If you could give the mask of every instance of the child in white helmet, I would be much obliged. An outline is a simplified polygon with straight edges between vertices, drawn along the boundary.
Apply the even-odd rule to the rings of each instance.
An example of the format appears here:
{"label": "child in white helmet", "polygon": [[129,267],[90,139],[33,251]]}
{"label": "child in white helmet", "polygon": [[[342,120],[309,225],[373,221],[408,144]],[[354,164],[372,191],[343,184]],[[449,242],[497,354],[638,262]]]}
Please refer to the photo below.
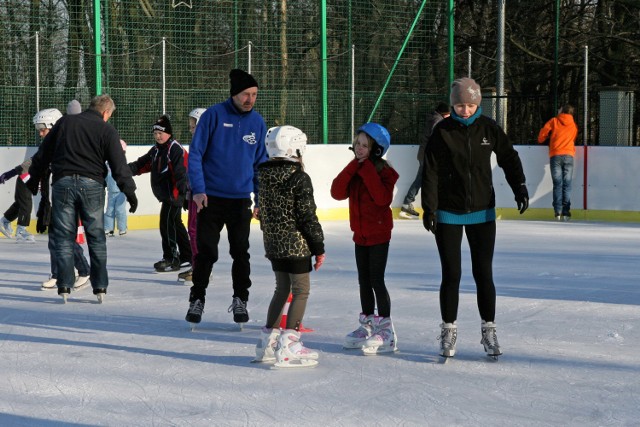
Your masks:
{"label": "child in white helmet", "polygon": [[[29,178],[28,170],[31,163],[31,158],[27,160],[13,169],[4,173],[0,177],[1,184],[17,175],[21,178],[16,180],[16,184],[14,196],[14,203],[9,207],[0,220],[0,231],[8,238],[12,238],[13,229],[10,223],[17,219],[17,227],[15,235],[16,242],[21,243],[35,243],[35,238],[27,229],[30,224],[31,214],[33,203],[31,191],[26,187],[26,182]],[[46,109],[38,112],[33,119],[33,123],[41,138],[45,136],[62,115],[58,109]]]}
{"label": "child in white helmet", "polygon": [[[197,253],[197,243],[196,239],[197,221],[197,205],[193,202],[190,189],[187,193],[186,202],[186,208],[188,212],[187,228],[192,254],[192,267],[185,271],[178,274],[178,281],[184,281],[184,285],[192,286],[192,281],[193,267]],[[202,113],[207,110],[203,108],[195,108],[188,114],[188,124],[191,135],[195,133],[196,127]]]}
{"label": "child in white helmet", "polygon": [[397,351],[397,338],[391,318],[391,304],[384,278],[393,224],[391,205],[394,187],[399,177],[398,173],[382,158],[390,146],[390,137],[388,131],[381,125],[374,123],[366,123],[358,129],[356,137],[352,147],[355,157],[338,175],[331,184],[331,196],[337,200],[349,199],[350,226],[353,232],[361,308],[359,318],[360,326],[345,337],[344,348],[361,349],[366,356]]}
{"label": "child in white helmet", "polygon": [[[261,193],[259,218],[262,231],[266,256],[271,262],[276,280],[276,288],[267,313],[267,319],[256,347],[256,361],[275,362],[275,366],[280,368],[311,367],[317,365],[318,353],[305,347],[300,340],[300,331],[310,289],[310,273],[312,269],[318,270],[325,260],[323,231],[317,217],[312,182],[302,165],[302,156],[305,150],[307,138],[302,131],[292,126],[279,126],[268,130],[265,142],[269,160],[258,166],[258,180]],[[288,309],[285,330],[280,330],[281,314],[290,294],[292,299]],[[312,267],[312,256],[316,261]]]}

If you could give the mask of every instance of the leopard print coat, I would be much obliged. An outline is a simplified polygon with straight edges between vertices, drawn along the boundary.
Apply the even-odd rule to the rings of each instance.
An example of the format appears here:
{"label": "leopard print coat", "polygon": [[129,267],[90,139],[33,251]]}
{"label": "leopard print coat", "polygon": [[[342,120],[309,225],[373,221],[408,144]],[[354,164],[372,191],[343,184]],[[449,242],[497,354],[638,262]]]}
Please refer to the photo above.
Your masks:
{"label": "leopard print coat", "polygon": [[308,174],[303,171],[301,163],[285,160],[276,159],[265,162],[258,166],[258,176],[260,192],[260,226],[262,230],[266,256],[269,260],[299,260],[324,253],[324,240],[323,231],[316,214],[316,205],[314,200],[312,183]]}

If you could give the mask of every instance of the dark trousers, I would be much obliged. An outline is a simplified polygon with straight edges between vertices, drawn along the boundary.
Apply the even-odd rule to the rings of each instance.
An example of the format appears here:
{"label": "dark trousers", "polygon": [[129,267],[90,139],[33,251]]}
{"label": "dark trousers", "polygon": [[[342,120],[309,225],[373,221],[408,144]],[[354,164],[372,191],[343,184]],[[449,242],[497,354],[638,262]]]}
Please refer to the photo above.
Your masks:
{"label": "dark trousers", "polygon": [[163,260],[172,261],[177,259],[181,262],[191,262],[192,255],[188,235],[185,227],[182,221],[181,213],[182,209],[167,202],[162,202],[160,214],[160,221],[159,228],[161,236],[163,255]]}
{"label": "dark trousers", "polygon": [[280,325],[282,312],[290,293],[292,294],[292,299],[287,314],[286,329],[294,329],[298,330],[302,322],[305,312],[310,290],[310,273],[294,274],[275,270],[276,288],[268,309],[266,325],[269,328],[278,328]]}
{"label": "dark trousers", "polygon": [[477,296],[477,303],[481,318],[487,322],[494,321],[495,317],[496,293],[492,275],[492,263],[495,245],[496,229],[495,220],[485,223],[469,225],[438,224],[435,237],[440,257],[442,272],[442,280],[440,290],[440,304],[442,320],[447,323],[453,323],[457,318],[459,299],[459,288],[461,277],[461,245],[463,230],[466,234],[470,250],[473,276],[476,284]]}
{"label": "dark trousers", "polygon": [[390,317],[390,299],[384,280],[389,248],[389,242],[371,246],[365,246],[355,245],[355,255],[358,274],[359,288],[362,312],[367,315],[373,314],[377,303],[378,315],[384,317]]}
{"label": "dark trousers", "polygon": [[17,225],[28,227],[30,222],[33,200],[32,202],[32,194],[20,177],[17,176],[14,197],[14,203],[8,208],[4,214],[4,217],[10,222],[11,222],[17,219]]}
{"label": "dark trousers", "polygon": [[197,244],[198,252],[195,258],[195,263],[192,277],[193,281],[190,296],[191,301],[197,299],[204,300],[213,266],[219,259],[218,245],[222,228],[226,227],[230,249],[229,252],[233,260],[231,273],[233,289],[233,297],[237,297],[246,302],[249,296],[249,289],[251,285],[250,274],[249,235],[252,215],[250,199],[230,199],[208,196],[208,206],[203,208],[198,214],[197,223]]}

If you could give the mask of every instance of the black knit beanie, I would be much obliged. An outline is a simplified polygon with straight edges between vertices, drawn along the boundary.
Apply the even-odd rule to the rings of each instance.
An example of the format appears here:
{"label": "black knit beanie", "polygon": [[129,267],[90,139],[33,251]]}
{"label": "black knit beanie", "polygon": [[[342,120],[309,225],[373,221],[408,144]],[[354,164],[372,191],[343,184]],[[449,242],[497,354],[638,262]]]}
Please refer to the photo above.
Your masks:
{"label": "black knit beanie", "polygon": [[233,96],[243,91],[248,88],[254,87],[258,88],[258,84],[252,75],[240,69],[232,69],[229,74],[230,80],[230,95]]}
{"label": "black knit beanie", "polygon": [[172,128],[170,120],[170,117],[167,115],[162,115],[154,124],[152,128],[152,131],[158,130],[164,132],[168,134],[173,135]]}

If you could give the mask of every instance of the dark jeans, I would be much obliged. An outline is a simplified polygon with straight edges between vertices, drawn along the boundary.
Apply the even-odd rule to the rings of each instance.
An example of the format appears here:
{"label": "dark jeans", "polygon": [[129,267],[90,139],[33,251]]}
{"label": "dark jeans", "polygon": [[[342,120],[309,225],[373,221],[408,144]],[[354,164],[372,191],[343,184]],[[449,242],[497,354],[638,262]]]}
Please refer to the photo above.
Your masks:
{"label": "dark jeans", "polygon": [[14,203],[8,208],[4,214],[4,217],[10,222],[11,222],[17,219],[17,225],[28,227],[30,222],[33,200],[32,202],[32,194],[20,177],[16,177],[16,183],[14,197]]}
{"label": "dark jeans", "polygon": [[[75,241],[73,246],[74,266],[77,271],[79,276],[85,277],[90,275],[90,266],[84,255],[83,247]],[[51,227],[49,230],[49,237],[48,248],[50,252],[51,268],[51,278],[58,278],[58,272],[55,241]]]}
{"label": "dark jeans", "polygon": [[78,218],[82,221],[84,228],[90,256],[90,278],[93,289],[106,289],[108,285],[107,260],[106,238],[104,233],[103,218],[105,195],[104,185],[91,179],[77,175],[62,177],[52,185],[52,214],[53,234],[58,273],[57,282],[59,288],[63,287],[72,288],[75,281],[74,266],[74,247],[77,234]]}
{"label": "dark jeans", "polygon": [[251,285],[250,274],[249,235],[252,215],[250,199],[230,199],[208,196],[208,206],[203,208],[198,214],[197,223],[197,244],[198,250],[193,271],[193,284],[190,295],[190,301],[197,299],[204,300],[213,266],[219,258],[218,246],[222,228],[226,226],[228,239],[230,248],[229,252],[233,260],[231,274],[234,293],[232,297],[237,297],[246,302],[249,296],[249,289]]}
{"label": "dark jeans", "polygon": [[377,301],[378,315],[384,317],[390,317],[391,303],[384,279],[387,262],[389,247],[389,242],[372,246],[365,246],[355,245],[355,254],[357,269],[362,313],[369,315],[374,314]]}
{"label": "dark jeans", "polygon": [[561,155],[551,157],[550,162],[550,168],[553,185],[553,202],[554,213],[566,216],[570,216],[570,211],[571,203],[570,199],[572,187],[572,177],[574,166],[574,157],[570,155]]}
{"label": "dark jeans", "polygon": [[440,304],[442,320],[447,323],[453,323],[457,318],[459,295],[459,288],[461,277],[461,245],[463,228],[466,234],[470,249],[473,276],[476,284],[477,294],[477,303],[482,320],[493,322],[495,317],[496,294],[492,274],[492,263],[495,244],[496,230],[495,220],[485,223],[469,225],[438,224],[435,236],[440,258],[442,273],[442,280],[440,290]]}
{"label": "dark jeans", "polygon": [[181,262],[191,262],[192,254],[188,235],[181,216],[182,208],[174,206],[170,203],[164,201],[161,206],[159,228],[161,236],[163,255],[163,260],[172,261],[177,259]]}

